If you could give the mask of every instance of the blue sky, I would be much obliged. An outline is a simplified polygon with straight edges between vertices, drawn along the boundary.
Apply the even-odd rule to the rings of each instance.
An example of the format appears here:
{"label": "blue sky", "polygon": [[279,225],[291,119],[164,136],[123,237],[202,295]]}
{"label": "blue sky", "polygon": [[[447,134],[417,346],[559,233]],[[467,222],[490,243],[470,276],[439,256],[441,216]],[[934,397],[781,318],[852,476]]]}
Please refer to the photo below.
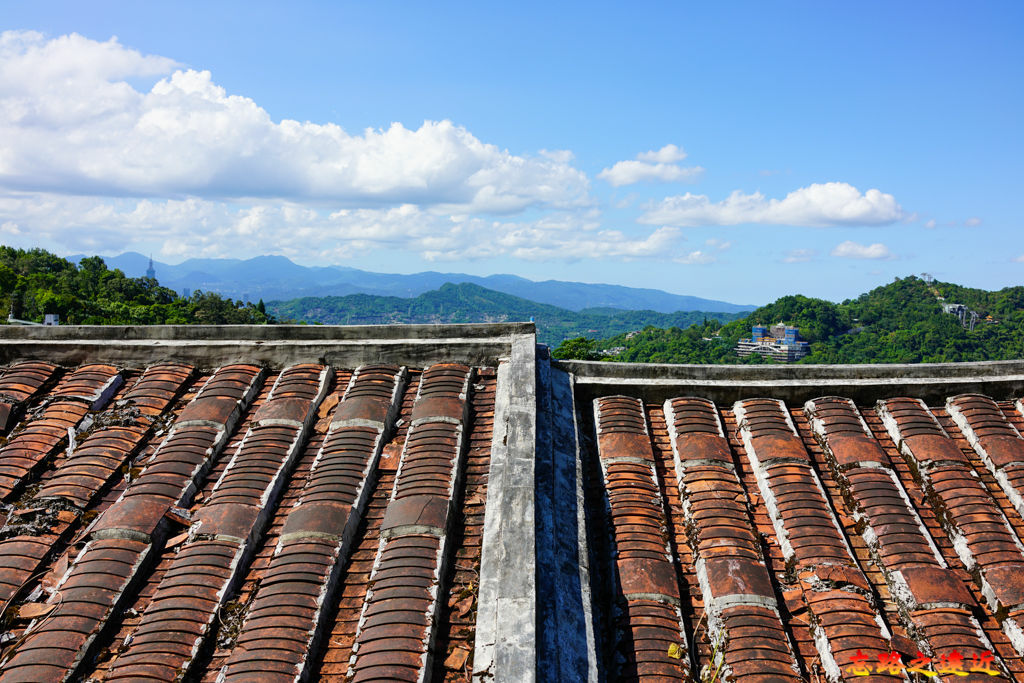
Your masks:
{"label": "blue sky", "polygon": [[930,272],[940,279],[988,288],[1022,284],[1024,244],[1019,237],[1024,160],[1020,119],[1024,73],[1024,7],[1019,3],[645,3],[513,4],[396,3],[5,3],[0,17],[0,243],[51,248],[61,253],[141,251],[173,263],[192,256],[249,256],[278,252],[307,265],[334,263],[390,272],[437,270],[616,283],[746,303],[763,303],[790,292],[841,300],[908,273]]}

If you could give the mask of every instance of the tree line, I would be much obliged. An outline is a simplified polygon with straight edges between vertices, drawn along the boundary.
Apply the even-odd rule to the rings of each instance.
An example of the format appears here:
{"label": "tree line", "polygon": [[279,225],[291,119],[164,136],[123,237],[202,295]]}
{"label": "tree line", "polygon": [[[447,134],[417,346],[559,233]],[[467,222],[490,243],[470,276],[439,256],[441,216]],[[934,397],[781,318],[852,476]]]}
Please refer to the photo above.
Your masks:
{"label": "tree line", "polygon": [[61,324],[129,325],[182,324],[265,324],[276,322],[266,311],[262,301],[256,304],[224,298],[214,293],[197,291],[184,298],[151,278],[128,278],[118,269],[110,270],[99,256],[84,258],[77,264],[39,248],[26,250],[0,245],[0,311],[16,319],[43,323],[45,313],[59,314]]}
{"label": "tree line", "polygon": [[603,308],[590,308],[574,311],[491,290],[472,283],[447,283],[437,289],[409,298],[363,294],[320,297],[304,297],[282,302],[269,301],[266,308],[280,318],[327,324],[420,324],[527,321],[532,319],[536,324],[538,341],[553,345],[580,335],[600,335],[605,337],[652,325],[662,327],[688,327],[711,315],[730,321],[740,314],[685,311],[671,313]]}
{"label": "tree line", "polygon": [[[810,343],[811,353],[798,362],[836,364],[863,363],[923,363],[1024,359],[1024,287],[1010,287],[995,291],[968,288],[953,283],[931,282],[910,275],[838,304],[801,295],[785,296],[737,320],[723,323],[713,319],[686,329],[646,327],[642,330],[605,339],[579,337],[561,344],[552,354],[557,358],[598,359],[628,362],[692,363],[704,364],[773,362],[758,355],[739,359],[733,351],[740,338],[749,337],[751,325],[783,323],[799,327],[802,338]],[[974,330],[965,329],[956,316],[943,312],[942,303],[962,303],[981,317]]]}

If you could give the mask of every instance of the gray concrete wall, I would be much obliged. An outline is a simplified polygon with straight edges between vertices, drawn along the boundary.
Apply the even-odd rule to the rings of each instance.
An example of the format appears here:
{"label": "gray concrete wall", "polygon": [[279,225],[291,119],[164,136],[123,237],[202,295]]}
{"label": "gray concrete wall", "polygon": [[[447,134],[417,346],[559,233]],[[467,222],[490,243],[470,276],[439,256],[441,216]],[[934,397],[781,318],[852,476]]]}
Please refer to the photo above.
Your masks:
{"label": "gray concrete wall", "polygon": [[593,618],[584,494],[572,377],[564,371],[552,368],[543,347],[537,361],[537,437],[535,475],[538,635],[538,666],[545,680],[598,682],[599,678]]}
{"label": "gray concrete wall", "polygon": [[473,669],[473,680],[479,683],[531,683],[538,680],[536,541],[535,534],[535,468],[537,413],[535,340],[534,336],[520,335],[513,340],[508,359],[499,366],[482,545]]}
{"label": "gray concrete wall", "polygon": [[444,361],[456,361],[479,365],[496,365],[499,358],[508,354],[514,337],[535,334],[532,322],[469,325],[302,326],[85,326],[29,327],[0,326],[0,364],[29,359],[40,359],[67,365],[101,361],[129,366],[140,366],[159,361],[183,361],[208,369],[230,362],[253,362],[278,367],[301,362],[318,362],[343,367],[354,367],[365,363],[386,362],[414,366]]}
{"label": "gray concrete wall", "polygon": [[66,325],[55,327],[27,327],[0,325],[0,340],[54,340],[58,339],[91,340],[232,340],[239,339],[268,341],[323,340],[395,339],[416,338],[422,339],[475,338],[501,336],[513,334],[532,334],[536,328],[532,322],[517,323],[498,323],[427,325],[356,325],[352,326],[330,325],[142,325],[126,326],[104,325]]}
{"label": "gray concrete wall", "polygon": [[768,365],[764,366],[636,364],[577,361],[557,361],[557,366],[574,374],[578,400],[591,400],[595,397],[623,393],[658,402],[680,396],[698,396],[729,404],[740,399],[765,396],[799,403],[825,395],[842,395],[863,404],[898,396],[915,396],[931,403],[943,403],[947,396],[972,392],[983,393],[999,400],[1024,395],[1024,360],[967,363],[925,364],[817,365]]}

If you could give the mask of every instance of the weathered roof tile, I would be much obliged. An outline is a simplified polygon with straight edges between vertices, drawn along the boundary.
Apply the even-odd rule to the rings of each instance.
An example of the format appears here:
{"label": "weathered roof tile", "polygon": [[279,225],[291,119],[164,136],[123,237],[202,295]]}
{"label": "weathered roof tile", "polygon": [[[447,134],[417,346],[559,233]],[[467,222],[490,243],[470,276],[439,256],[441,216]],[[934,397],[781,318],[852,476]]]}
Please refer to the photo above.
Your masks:
{"label": "weathered roof tile", "polygon": [[[769,382],[704,391],[705,369],[670,394],[655,365],[621,382],[567,374],[541,357],[501,355],[483,367],[446,353],[424,367],[375,362],[327,372],[323,360],[253,361],[253,346],[216,371],[195,372],[199,361],[138,363],[92,356],[83,367],[32,360],[0,370],[0,427],[11,435],[0,452],[0,482],[8,485],[0,537],[0,598],[9,603],[0,680],[169,680],[184,672],[193,680],[369,680],[382,677],[459,681],[480,680],[684,680],[717,671],[720,680],[847,680],[865,663],[871,680],[899,680],[875,668],[880,657],[900,657],[905,668],[920,650],[936,662],[957,652],[1009,677],[1024,675],[1024,588],[1017,585],[1024,566],[1024,425],[1018,405],[978,393],[940,397],[941,380],[928,380],[929,393],[895,397],[880,387],[872,397],[861,382],[805,404]],[[997,378],[985,386],[1014,387]]]}

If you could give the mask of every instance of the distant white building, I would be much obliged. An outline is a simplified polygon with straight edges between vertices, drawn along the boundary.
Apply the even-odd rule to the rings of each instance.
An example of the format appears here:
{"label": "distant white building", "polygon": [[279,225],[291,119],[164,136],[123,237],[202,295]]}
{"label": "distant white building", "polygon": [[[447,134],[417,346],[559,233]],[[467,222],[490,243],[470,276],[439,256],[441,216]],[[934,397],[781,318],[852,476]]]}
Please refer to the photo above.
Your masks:
{"label": "distant white building", "polygon": [[978,313],[969,309],[966,305],[957,303],[942,303],[943,312],[949,314],[956,316],[960,321],[962,326],[969,330],[973,330],[979,317]]}
{"label": "distant white building", "polygon": [[801,341],[798,328],[780,323],[769,328],[763,325],[752,325],[752,337],[748,339],[740,339],[735,350],[738,356],[744,357],[754,354],[765,356],[781,362],[793,362],[809,354],[809,342]]}

